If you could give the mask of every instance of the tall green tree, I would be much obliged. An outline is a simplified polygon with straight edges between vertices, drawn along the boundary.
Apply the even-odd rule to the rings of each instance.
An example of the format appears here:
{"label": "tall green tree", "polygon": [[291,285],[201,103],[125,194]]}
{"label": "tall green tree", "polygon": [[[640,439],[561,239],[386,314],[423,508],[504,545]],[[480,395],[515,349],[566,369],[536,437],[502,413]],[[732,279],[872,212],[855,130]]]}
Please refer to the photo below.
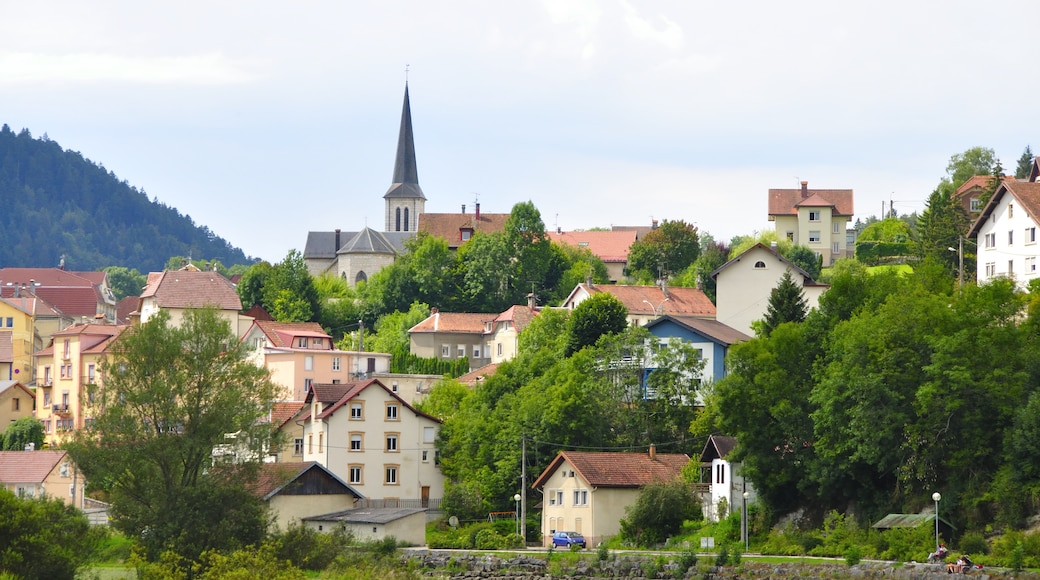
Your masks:
{"label": "tall green tree", "polygon": [[[953,196],[952,189],[941,186],[931,193],[926,203],[926,208],[919,217],[917,227],[917,254],[921,259],[943,264],[949,272],[955,272],[959,266],[959,255],[957,249],[960,248],[961,238],[966,235],[970,224],[970,219],[963,207]],[[965,268],[964,279],[970,279],[974,274],[975,269],[971,256],[969,240],[965,240]]]}
{"label": "tall green tree", "polygon": [[796,283],[791,275],[790,271],[786,271],[775,288],[771,291],[768,301],[766,314],[762,323],[762,334],[767,335],[780,325],[786,322],[802,322],[805,318],[808,311],[808,306],[801,287]]}
{"label": "tall green tree", "polygon": [[129,296],[140,296],[147,281],[147,276],[135,270],[120,266],[111,266],[103,269],[107,276],[108,284],[112,291],[117,301]]}
{"label": "tall green tree", "polygon": [[565,354],[568,356],[588,346],[594,345],[602,335],[621,333],[628,325],[627,320],[628,312],[624,305],[615,297],[608,293],[602,292],[594,294],[577,305],[571,314],[568,327],[568,340]]}
{"label": "tall green tree", "polygon": [[7,428],[0,436],[0,449],[19,451],[25,449],[27,445],[32,444],[35,449],[42,449],[44,442],[44,428],[41,422],[34,417],[23,417],[9,424]]}
{"label": "tall green tree", "polygon": [[[103,387],[94,387],[93,425],[76,433],[67,450],[89,479],[109,493],[116,528],[142,543],[151,559],[170,549],[189,562],[196,561],[205,549],[234,549],[259,542],[266,530],[264,507],[247,489],[253,468],[262,458],[261,449],[272,440],[266,418],[277,390],[265,368],[258,367],[247,358],[246,346],[213,308],[187,311],[179,328],[172,326],[165,310],[148,322],[125,331],[112,346],[112,357],[101,366],[105,379]],[[214,465],[216,449],[238,457],[235,465]]]}
{"label": "tall green tree", "polygon": [[652,230],[631,245],[628,256],[628,269],[631,277],[641,280],[652,280],[677,275],[694,263],[700,254],[700,241],[697,227],[682,220],[664,220],[658,228]]}
{"label": "tall green tree", "polygon": [[1033,165],[1034,155],[1029,145],[1027,145],[1023,153],[1017,163],[1015,175],[1016,179],[1025,180],[1029,175]]}
{"label": "tall green tree", "polygon": [[312,277],[308,271],[302,255],[299,251],[294,249],[289,251],[283,261],[274,266],[265,283],[263,293],[263,305],[276,320],[286,322],[311,321],[320,310],[319,298]]}
{"label": "tall green tree", "polygon": [[973,147],[961,153],[952,155],[946,168],[949,183],[954,191],[970,178],[977,175],[990,175],[992,168],[998,163],[994,149],[982,147]]}

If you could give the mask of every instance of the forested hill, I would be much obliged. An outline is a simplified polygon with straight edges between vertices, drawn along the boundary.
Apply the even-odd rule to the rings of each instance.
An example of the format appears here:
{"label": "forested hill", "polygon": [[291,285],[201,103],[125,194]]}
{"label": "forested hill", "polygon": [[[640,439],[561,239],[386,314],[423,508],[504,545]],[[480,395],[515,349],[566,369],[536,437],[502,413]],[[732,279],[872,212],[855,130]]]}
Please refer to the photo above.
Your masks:
{"label": "forested hill", "polygon": [[63,255],[66,269],[88,271],[110,266],[134,268],[141,272],[160,271],[172,256],[191,256],[197,259],[218,260],[226,266],[252,263],[245,254],[174,208],[148,199],[146,193],[75,151],[65,150],[49,138],[35,139],[26,128],[16,134],[4,123],[0,134],[0,267],[57,267]]}

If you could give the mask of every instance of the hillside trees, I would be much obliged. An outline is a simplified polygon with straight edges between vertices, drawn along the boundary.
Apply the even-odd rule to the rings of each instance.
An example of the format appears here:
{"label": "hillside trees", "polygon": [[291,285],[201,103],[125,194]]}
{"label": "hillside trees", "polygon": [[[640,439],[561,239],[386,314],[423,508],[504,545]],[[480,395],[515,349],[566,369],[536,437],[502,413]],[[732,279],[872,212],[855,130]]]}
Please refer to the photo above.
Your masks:
{"label": "hillside trees", "polygon": [[585,347],[595,344],[602,335],[621,332],[628,326],[627,320],[628,312],[620,300],[607,292],[596,293],[579,303],[574,309],[569,321],[568,332],[568,339],[565,355],[569,356]]}
{"label": "hillside trees", "polygon": [[[250,467],[260,460],[259,448],[270,440],[270,427],[260,419],[266,417],[276,390],[265,369],[253,365],[229,324],[210,308],[187,312],[180,327],[172,327],[165,310],[146,323],[124,332],[112,347],[114,357],[102,365],[104,388],[92,390],[94,423],[77,433],[67,450],[89,479],[110,495],[116,528],[140,541],[151,559],[170,549],[189,562],[196,561],[205,549],[231,549],[259,542],[266,530],[264,506],[243,487],[250,481]],[[214,466],[214,449],[224,449],[238,456],[238,464]]]}
{"label": "hillside trees", "polygon": [[5,487],[0,487],[0,547],[0,576],[16,578],[49,578],[70,579],[76,577],[76,572],[87,563],[98,545],[101,534],[98,529],[92,529],[83,513],[59,499],[49,498],[19,498]]}
{"label": "hillside trees", "polygon": [[700,241],[697,227],[682,220],[664,220],[658,228],[652,230],[632,244],[628,256],[628,264],[629,276],[639,280],[656,280],[663,277],[667,278],[678,274],[695,262],[700,253]]}
{"label": "hillside trees", "polygon": [[[928,198],[925,209],[918,218],[917,229],[918,236],[916,253],[922,260],[930,260],[944,265],[949,272],[956,272],[959,265],[959,256],[957,251],[950,251],[960,247],[962,237],[965,236],[971,223],[970,217],[948,188],[938,187]],[[975,274],[974,257],[967,239],[965,243],[965,253],[964,260],[965,270],[964,279],[971,279]]]}

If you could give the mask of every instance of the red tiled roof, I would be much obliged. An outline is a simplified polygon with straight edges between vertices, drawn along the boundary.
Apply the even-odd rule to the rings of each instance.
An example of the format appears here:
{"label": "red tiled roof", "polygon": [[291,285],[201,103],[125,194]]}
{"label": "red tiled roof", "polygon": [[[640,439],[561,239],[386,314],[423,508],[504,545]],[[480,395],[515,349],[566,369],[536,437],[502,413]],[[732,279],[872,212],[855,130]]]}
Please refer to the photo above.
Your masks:
{"label": "red tiled roof", "polygon": [[66,451],[56,450],[37,450],[35,451],[0,451],[0,483],[12,484],[17,483],[41,483],[67,455]]}
{"label": "red tiled roof", "polygon": [[980,227],[984,224],[1005,194],[1010,193],[1020,204],[1022,208],[1035,223],[1040,223],[1040,182],[1028,182],[1013,180],[1008,180],[1003,182],[988,202],[969,231],[969,237],[975,237],[979,232]]}
{"label": "red tiled roof", "polygon": [[267,338],[272,347],[292,348],[292,337],[297,336],[331,338],[317,322],[282,322],[263,320],[254,320],[253,324],[259,328]]}
{"label": "red tiled roof", "polygon": [[498,316],[495,320],[496,322],[503,321],[511,321],[517,332],[520,332],[528,326],[534,317],[538,315],[538,311],[526,305],[514,305]]}
{"label": "red tiled roof", "polygon": [[425,232],[442,239],[446,240],[451,248],[458,248],[463,242],[461,234],[462,230],[470,230],[474,233],[496,233],[504,230],[506,221],[510,214],[491,214],[481,213],[478,220],[475,214],[462,213],[454,214],[430,213],[423,213],[419,215],[418,231]]}
{"label": "red tiled roof", "polygon": [[811,198],[819,198],[810,206],[834,206],[836,215],[851,217],[854,213],[854,195],[852,189],[805,189],[798,189],[768,189],[768,216],[789,215],[797,215],[797,208]]}
{"label": "red tiled roof", "polygon": [[651,459],[649,453],[601,452],[587,452],[565,451],[559,453],[533,484],[533,488],[539,488],[565,460],[591,486],[620,488],[631,487],[640,487],[654,483],[666,482],[680,476],[682,468],[690,462],[690,456],[683,454],[655,454],[655,458]]}
{"label": "red tiled roof", "polygon": [[214,306],[222,310],[241,310],[241,301],[234,288],[228,280],[218,273],[207,271],[176,270],[149,274],[148,283],[141,295],[141,299],[153,297],[160,308],[196,308],[208,306]]}
{"label": "red tiled roof", "polygon": [[[416,409],[403,399],[376,379],[368,379],[360,382],[341,384],[314,384],[306,399],[306,404],[310,404],[315,397],[326,406],[316,418],[321,419],[326,419],[364,391],[370,387],[379,387],[396,400],[405,408],[420,416],[428,418],[440,424],[441,420]],[[301,420],[310,420],[310,409],[301,416]],[[338,393],[342,393],[338,399],[331,399]],[[331,405],[327,404],[332,401]]]}
{"label": "red tiled roof", "polygon": [[634,230],[619,230],[615,231],[584,231],[562,232],[547,232],[549,239],[559,244],[586,248],[594,255],[605,262],[627,262],[627,258],[630,247],[638,239],[638,232]]}
{"label": "red tiled roof", "polygon": [[101,292],[100,285],[106,275],[102,272],[75,272],[62,270],[58,268],[1,268],[0,273],[0,283],[16,285],[29,284],[31,280],[35,284],[33,293],[52,304],[66,314],[75,317],[85,316],[92,318],[98,313],[98,305],[107,303]]}
{"label": "red tiled roof", "polygon": [[303,401],[284,401],[273,403],[270,415],[270,423],[272,427],[276,429],[281,427],[290,420],[302,409],[305,404]]}
{"label": "red tiled roof", "polygon": [[459,376],[456,380],[460,383],[469,385],[473,385],[487,377],[492,376],[497,372],[498,365],[497,363],[493,363],[481,367],[463,375]]}
{"label": "red tiled roof", "polygon": [[484,334],[485,322],[491,322],[497,318],[497,314],[487,313],[463,313],[435,312],[426,319],[409,329],[408,333],[435,333],[439,332],[452,333],[467,333]]}
{"label": "red tiled roof", "polygon": [[117,301],[116,310],[117,321],[122,323],[128,321],[131,313],[138,311],[140,303],[140,296],[126,296],[118,302]]}
{"label": "red tiled roof", "polygon": [[681,287],[667,287],[667,294],[659,286],[595,285],[589,286],[583,283],[579,285],[591,294],[600,293],[608,293],[619,299],[628,310],[630,315],[660,315],[666,313],[675,316],[694,316],[714,318],[717,310],[705,293],[697,288]]}

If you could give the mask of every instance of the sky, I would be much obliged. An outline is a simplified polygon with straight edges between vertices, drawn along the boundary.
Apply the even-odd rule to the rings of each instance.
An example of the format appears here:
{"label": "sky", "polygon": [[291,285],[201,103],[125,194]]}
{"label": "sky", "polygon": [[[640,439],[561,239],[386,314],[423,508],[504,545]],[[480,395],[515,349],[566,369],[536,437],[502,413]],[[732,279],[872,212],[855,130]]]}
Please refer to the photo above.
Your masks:
{"label": "sky", "polygon": [[0,0],[5,25],[0,47],[0,122],[79,153],[255,257],[275,262],[304,247],[308,232],[384,227],[384,195],[391,182],[405,81],[409,86],[419,178],[429,213],[472,212],[508,213],[517,202],[533,201],[548,229],[573,230],[683,219],[721,240],[771,229],[767,216],[767,189],[809,187],[854,190],[856,217],[879,215],[890,200],[898,213],[920,212],[953,155],[975,146],[991,147],[1011,173],[1027,145],[1040,152],[1040,77],[1034,70],[1037,46],[1035,4],[1026,0],[836,2],[832,0],[711,2],[698,0],[354,1],[182,0],[177,2]]}

